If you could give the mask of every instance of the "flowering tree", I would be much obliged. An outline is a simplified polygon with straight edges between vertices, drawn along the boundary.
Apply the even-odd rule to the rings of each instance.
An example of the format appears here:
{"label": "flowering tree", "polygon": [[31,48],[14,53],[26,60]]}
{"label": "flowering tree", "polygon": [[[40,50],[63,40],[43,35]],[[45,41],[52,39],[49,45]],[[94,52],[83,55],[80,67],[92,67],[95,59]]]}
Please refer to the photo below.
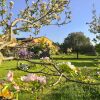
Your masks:
{"label": "flowering tree", "polygon": [[89,24],[90,30],[89,28],[90,32],[91,32],[95,34],[96,36],[97,37],[92,40],[96,43],[95,49],[96,48],[97,53],[97,57],[99,54],[100,48],[99,44],[100,46],[100,16],[98,16],[96,15],[96,11],[94,7],[94,6],[93,4],[93,9],[92,13],[93,13],[92,21],[90,23],[86,23]]}
{"label": "flowering tree", "polygon": [[96,13],[96,9],[95,11],[94,6],[93,4],[93,9],[92,13],[93,13],[92,21],[90,23],[86,23],[89,24],[90,29],[88,30],[91,32],[95,34],[96,34],[96,38],[93,40],[96,42],[100,40],[100,16],[97,16]]}
{"label": "flowering tree", "polygon": [[[69,10],[69,1],[67,0],[45,0],[45,2],[42,1],[44,0],[35,0],[33,3],[32,0],[25,0],[26,7],[23,10],[19,11],[17,18],[14,18],[14,13],[13,15],[12,11],[14,8],[14,2],[12,1],[11,0],[8,5],[8,1],[10,0],[0,0],[0,27],[1,27],[4,34],[3,37],[2,35],[3,40],[10,41],[4,44],[2,45],[4,46],[0,46],[0,49],[4,48],[6,46],[11,43],[12,40],[13,42],[13,34],[15,34],[19,31],[23,31],[25,32],[29,31],[35,34],[38,34],[40,30],[43,26],[52,25],[57,25],[59,26],[67,23],[70,22],[70,14],[71,12]],[[62,19],[61,17],[63,13],[64,17]]]}

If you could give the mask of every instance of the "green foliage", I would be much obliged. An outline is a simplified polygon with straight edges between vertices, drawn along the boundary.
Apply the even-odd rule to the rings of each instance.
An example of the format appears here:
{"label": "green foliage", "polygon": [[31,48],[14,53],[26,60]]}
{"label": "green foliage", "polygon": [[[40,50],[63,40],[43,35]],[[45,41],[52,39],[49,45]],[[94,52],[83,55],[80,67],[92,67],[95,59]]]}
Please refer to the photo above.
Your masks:
{"label": "green foliage", "polygon": [[95,47],[97,52],[99,55],[100,53],[100,43],[98,45],[97,43]]}
{"label": "green foliage", "polygon": [[61,64],[60,66],[59,64],[59,69],[63,72],[70,73],[72,71],[69,67],[69,66],[65,64]]}
{"label": "green foliage", "polygon": [[70,100],[95,100],[93,99],[98,100],[99,100],[100,96],[100,92],[99,89],[100,91],[100,86],[93,86],[85,85],[74,83],[67,82],[65,85],[62,84],[57,87],[54,88],[53,86],[53,88],[50,92],[50,93],[45,94],[42,99],[43,100],[67,100],[65,99]]}
{"label": "green foliage", "polygon": [[21,64],[16,67],[20,70],[27,71],[30,67],[30,66],[26,64],[20,63]]}
{"label": "green foliage", "polygon": [[71,49],[71,47],[74,49],[78,47],[79,45],[79,47],[85,45],[90,45],[90,39],[85,36],[84,33],[80,32],[72,32],[74,33],[70,33],[66,39],[65,37],[64,44],[65,42],[68,46],[69,43]]}
{"label": "green foliage", "polygon": [[[77,74],[77,68],[69,62],[61,62],[63,63],[58,63],[57,65],[59,69],[62,73],[65,73],[72,76],[76,74]],[[69,63],[70,63],[70,64],[69,65]]]}
{"label": "green foliage", "polygon": [[41,51],[44,49],[39,45],[34,45],[33,47],[29,48],[30,50],[31,51],[35,53],[36,54],[38,54],[40,50]]}
{"label": "green foliage", "polygon": [[95,50],[93,46],[92,46],[89,38],[84,35],[84,33],[80,32],[72,32],[74,33],[71,33],[68,35],[69,36],[64,39],[64,42],[61,47],[64,52],[67,52],[67,48],[72,48],[72,50],[73,52],[78,50],[80,53],[86,54],[91,53],[91,54],[95,54]]}

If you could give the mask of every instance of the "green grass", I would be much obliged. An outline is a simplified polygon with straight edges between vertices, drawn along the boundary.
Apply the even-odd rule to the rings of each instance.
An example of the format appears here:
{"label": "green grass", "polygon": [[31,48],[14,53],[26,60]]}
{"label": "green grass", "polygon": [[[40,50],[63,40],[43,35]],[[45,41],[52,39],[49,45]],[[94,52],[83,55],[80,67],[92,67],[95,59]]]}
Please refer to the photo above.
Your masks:
{"label": "green grass", "polygon": [[64,84],[66,85],[62,85],[55,88],[53,88],[51,92],[46,94],[43,98],[43,100],[100,100],[100,86],[93,86],[85,85],[74,83],[67,82],[67,83]]}
{"label": "green grass", "polygon": [[[61,82],[55,86],[51,87],[47,84],[45,89],[44,87],[43,95],[42,93],[41,95],[41,99],[39,97],[38,100],[98,100],[99,100],[100,96],[100,86],[93,86],[78,84],[79,83],[66,82],[63,80],[61,80]],[[94,75],[95,72],[96,74],[97,68],[99,68],[100,67],[99,62],[100,64],[100,59],[97,61],[96,61],[92,59],[83,59],[85,60],[79,59],[57,59],[59,60],[55,60],[53,61],[60,62],[68,62],[68,61],[75,65],[77,67],[81,67],[79,68],[84,69],[84,66],[87,66],[88,70],[90,70],[88,74],[93,75]],[[11,61],[4,61],[0,66],[0,77],[1,79],[5,77],[6,77],[6,75],[9,70],[13,70],[15,79],[15,81],[19,83],[19,81],[16,81],[21,77],[19,76],[26,75],[27,73],[20,70],[16,69],[17,65],[17,61],[13,60]],[[33,99],[34,93],[32,94],[28,92],[24,92],[22,91],[19,95],[19,100],[34,100],[36,99]],[[41,69],[43,67],[38,65],[34,66],[33,64],[33,67],[28,71],[36,71]],[[55,77],[50,77],[51,81],[48,83],[56,82],[57,80],[57,78]],[[85,55],[81,56],[81,57],[86,58],[95,58],[95,56],[83,56]],[[62,55],[57,56],[53,56],[53,57],[58,58],[62,58]],[[33,61],[39,62],[40,60],[39,59],[35,60],[33,58],[32,62]],[[70,54],[69,56],[67,55],[63,55],[65,58],[67,58],[65,57],[70,58]],[[27,63],[28,65],[28,63],[24,61],[19,61],[25,63]],[[47,70],[44,71],[48,72],[48,68]],[[73,57],[72,54],[71,56]],[[74,56],[75,58],[75,55]]]}
{"label": "green grass", "polygon": [[17,68],[17,61],[13,60],[15,61],[4,61],[0,66],[0,77],[5,77],[5,76],[8,72],[9,70],[13,70],[15,74],[15,77],[19,77],[21,75],[25,74],[25,72],[15,69]]}

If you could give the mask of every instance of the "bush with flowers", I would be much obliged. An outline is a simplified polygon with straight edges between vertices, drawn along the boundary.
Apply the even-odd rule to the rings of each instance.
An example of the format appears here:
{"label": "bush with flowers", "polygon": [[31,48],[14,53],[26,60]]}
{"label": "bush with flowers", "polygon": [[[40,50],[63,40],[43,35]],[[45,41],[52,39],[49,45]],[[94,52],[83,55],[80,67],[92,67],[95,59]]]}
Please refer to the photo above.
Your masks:
{"label": "bush with flowers", "polygon": [[56,64],[60,67],[59,68],[62,72],[71,73],[76,73],[76,75],[78,71],[78,67],[77,69],[73,64],[72,66],[71,62],[64,62]]}
{"label": "bush with flowers", "polygon": [[7,75],[7,77],[5,81],[0,83],[0,91],[1,89],[0,94],[0,98],[3,98],[0,100],[11,100],[16,98],[16,100],[18,100],[18,93],[20,90],[20,89],[17,83],[14,81],[13,76],[14,75],[12,71],[9,71]]}
{"label": "bush with flowers", "polygon": [[[66,75],[67,77],[71,77],[72,79],[77,80],[83,82],[84,85],[84,81],[86,83],[92,83],[96,82],[96,79],[94,77],[90,76],[89,75],[90,71],[85,67],[81,70],[81,69],[76,67],[70,62],[61,62],[63,63],[58,63],[57,65],[60,71]],[[98,78],[100,74],[99,73],[98,71]]]}

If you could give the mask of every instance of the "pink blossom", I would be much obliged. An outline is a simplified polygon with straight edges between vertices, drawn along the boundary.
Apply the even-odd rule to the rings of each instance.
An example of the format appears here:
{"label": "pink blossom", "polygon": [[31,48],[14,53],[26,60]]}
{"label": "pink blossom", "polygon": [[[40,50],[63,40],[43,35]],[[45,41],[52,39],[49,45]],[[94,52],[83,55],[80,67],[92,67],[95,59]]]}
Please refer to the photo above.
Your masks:
{"label": "pink blossom", "polygon": [[27,77],[28,78],[32,81],[33,81],[37,80],[37,76],[34,74],[28,74]]}
{"label": "pink blossom", "polygon": [[46,84],[46,77],[44,76],[40,76],[39,78],[38,76],[38,80],[41,84],[43,84],[41,83]]}
{"label": "pink blossom", "polygon": [[15,90],[19,91],[20,89],[18,85],[17,84],[13,84],[15,85],[13,86]]}
{"label": "pink blossom", "polygon": [[46,77],[45,76],[41,76],[39,77],[35,74],[29,74],[25,76],[21,76],[21,80],[27,82],[38,81],[42,84],[46,84]]}
{"label": "pink blossom", "polygon": [[13,81],[13,72],[11,71],[9,71],[7,75],[7,80],[11,82]]}
{"label": "pink blossom", "polygon": [[26,82],[31,81],[26,77],[28,76],[21,76],[21,80]]}
{"label": "pink blossom", "polygon": [[28,74],[27,76],[23,76],[22,75],[21,80],[26,82],[35,81],[37,80],[37,76],[34,74]]}

